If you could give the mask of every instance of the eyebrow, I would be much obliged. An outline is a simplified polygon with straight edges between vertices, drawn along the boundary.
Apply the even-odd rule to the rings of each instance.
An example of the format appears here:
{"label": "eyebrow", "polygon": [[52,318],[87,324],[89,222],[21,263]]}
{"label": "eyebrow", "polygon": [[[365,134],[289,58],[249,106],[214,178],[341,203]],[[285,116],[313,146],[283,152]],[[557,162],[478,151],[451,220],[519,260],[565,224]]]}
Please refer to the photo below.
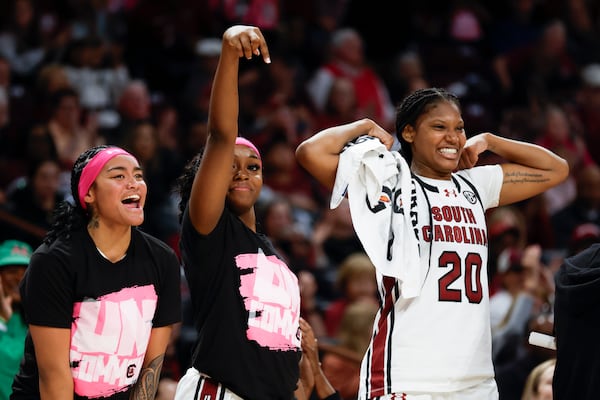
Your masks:
{"label": "eyebrow", "polygon": [[[125,167],[121,166],[117,166],[107,169],[107,172],[120,171],[125,171],[126,169]],[[139,171],[143,171],[143,169],[139,166],[137,166],[133,168],[135,172]]]}

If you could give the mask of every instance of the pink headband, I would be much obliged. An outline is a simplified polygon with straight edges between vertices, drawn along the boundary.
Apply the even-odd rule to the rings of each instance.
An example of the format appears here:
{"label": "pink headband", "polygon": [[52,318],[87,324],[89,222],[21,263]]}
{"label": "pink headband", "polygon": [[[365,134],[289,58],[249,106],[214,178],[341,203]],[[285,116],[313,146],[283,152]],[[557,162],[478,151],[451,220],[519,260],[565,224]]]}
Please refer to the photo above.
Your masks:
{"label": "pink headband", "polygon": [[242,137],[237,137],[235,143],[237,145],[242,145],[248,147],[254,151],[255,151],[259,158],[260,160],[261,156],[260,153],[255,145],[250,141],[249,140]]}
{"label": "pink headband", "polygon": [[133,157],[129,152],[117,147],[109,147],[97,153],[84,167],[81,174],[78,186],[78,195],[80,204],[84,210],[87,208],[84,198],[91,186],[106,163],[118,155],[127,155]]}

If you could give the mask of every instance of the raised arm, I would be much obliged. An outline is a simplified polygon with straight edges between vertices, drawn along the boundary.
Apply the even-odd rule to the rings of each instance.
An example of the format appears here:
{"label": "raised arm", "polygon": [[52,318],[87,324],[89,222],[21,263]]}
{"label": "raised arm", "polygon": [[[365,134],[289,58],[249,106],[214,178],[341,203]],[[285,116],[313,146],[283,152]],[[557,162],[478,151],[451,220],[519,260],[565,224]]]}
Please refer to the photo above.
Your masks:
{"label": "raised arm", "polygon": [[483,133],[470,138],[465,146],[459,167],[466,168],[473,166],[477,161],[478,157],[483,151],[488,150],[509,161],[501,165],[503,170],[504,178],[500,195],[499,206],[510,204],[535,196],[559,184],[566,179],[569,173],[569,168],[566,161],[552,152],[538,145],[504,138],[488,133]]}
{"label": "raised arm", "polygon": [[334,185],[339,157],[341,151],[348,142],[362,135],[368,135],[377,137],[389,150],[394,142],[393,137],[382,128],[370,119],[365,118],[347,124],[331,127],[321,131],[301,143],[296,150],[296,157],[301,166],[307,170],[314,178],[327,188],[332,189]]}
{"label": "raised arm", "polygon": [[198,232],[205,234],[210,232],[216,225],[224,207],[227,191],[232,178],[232,170],[235,139],[238,134],[239,99],[238,92],[238,80],[239,60],[242,56],[249,60],[254,56],[261,56],[266,63],[270,63],[269,52],[264,38],[259,28],[248,26],[238,25],[227,29],[223,35],[221,54],[213,81],[209,107],[208,134],[205,150],[197,173],[192,186],[189,209],[191,221]]}

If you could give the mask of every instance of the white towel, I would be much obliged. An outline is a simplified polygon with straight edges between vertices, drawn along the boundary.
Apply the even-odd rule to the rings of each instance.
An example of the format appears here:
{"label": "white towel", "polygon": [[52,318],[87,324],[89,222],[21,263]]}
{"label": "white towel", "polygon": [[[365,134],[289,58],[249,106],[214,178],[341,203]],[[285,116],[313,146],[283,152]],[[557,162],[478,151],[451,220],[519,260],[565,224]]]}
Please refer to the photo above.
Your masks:
{"label": "white towel", "polygon": [[[409,166],[401,155],[395,151],[388,151],[377,138],[362,136],[348,145],[340,155],[335,182],[330,203],[331,208],[337,207],[347,193],[353,225],[358,237],[377,270],[384,275],[398,278],[402,283],[401,287],[402,295],[406,298],[416,297],[420,294],[421,282],[419,251],[419,243],[410,217],[412,184]],[[400,200],[393,194],[401,191]],[[402,210],[403,213],[394,212],[394,208]]]}

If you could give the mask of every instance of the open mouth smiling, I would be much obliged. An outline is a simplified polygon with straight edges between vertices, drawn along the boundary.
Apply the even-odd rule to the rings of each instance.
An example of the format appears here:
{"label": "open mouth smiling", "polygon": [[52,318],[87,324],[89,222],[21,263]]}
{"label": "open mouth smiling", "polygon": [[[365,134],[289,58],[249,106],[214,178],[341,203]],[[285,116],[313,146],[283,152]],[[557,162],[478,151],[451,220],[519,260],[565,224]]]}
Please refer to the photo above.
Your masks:
{"label": "open mouth smiling", "polygon": [[122,204],[127,205],[133,205],[135,209],[140,207],[140,203],[141,197],[138,195],[130,195],[122,200]]}

